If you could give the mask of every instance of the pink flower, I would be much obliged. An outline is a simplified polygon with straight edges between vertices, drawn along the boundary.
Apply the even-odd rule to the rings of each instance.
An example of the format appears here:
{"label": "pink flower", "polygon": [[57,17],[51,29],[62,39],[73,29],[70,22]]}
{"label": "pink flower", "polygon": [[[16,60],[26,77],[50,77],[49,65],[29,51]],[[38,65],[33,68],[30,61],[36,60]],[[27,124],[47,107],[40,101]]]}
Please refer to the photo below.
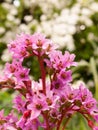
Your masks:
{"label": "pink flower", "polygon": [[15,103],[14,108],[15,108],[19,111],[17,112],[22,112],[22,113],[26,110],[25,105],[26,105],[26,101],[22,99],[22,95],[18,95],[13,101],[14,105]]}
{"label": "pink flower", "polygon": [[93,130],[98,130],[98,127],[96,125],[95,127],[94,125]]}
{"label": "pink flower", "polygon": [[14,74],[14,75],[19,83],[19,81],[26,81],[31,80],[29,78],[29,74],[28,76],[30,69],[24,68],[20,67],[22,68],[18,68],[18,69]]}
{"label": "pink flower", "polygon": [[93,115],[92,113],[92,115],[96,122],[98,122],[98,111],[96,112],[95,110]]}
{"label": "pink flower", "polygon": [[50,90],[50,84],[48,82],[47,85],[46,95],[40,95],[44,97],[48,107],[49,107],[49,109],[53,108],[52,109],[54,108],[54,110],[56,106],[57,108],[57,103],[60,97],[59,96],[54,94],[54,91]]}
{"label": "pink flower", "polygon": [[[0,77],[0,88],[12,88],[20,93],[14,100],[14,107],[20,115],[21,117],[18,119],[12,111],[8,116],[4,116],[3,109],[0,113],[0,129],[3,130],[19,130],[17,129],[26,130],[36,130],[42,127],[43,128],[48,130],[51,129],[59,129],[61,122],[63,118],[67,118],[75,112],[79,112],[80,113],[87,119],[88,123],[89,126],[94,130],[98,130],[98,127],[96,127],[94,121],[98,122],[98,111],[97,102],[93,97],[92,93],[82,84],[80,84],[78,88],[73,88],[72,85],[72,72],[70,69],[71,66],[76,66],[76,62],[74,62],[75,56],[74,54],[70,54],[67,50],[64,54],[60,51],[56,50],[56,48],[52,41],[48,39],[43,35],[38,33],[31,35],[26,34],[22,34],[9,44],[9,49],[12,54],[13,58],[12,63],[6,63],[4,71],[4,77]],[[30,79],[29,76],[30,69],[24,67],[23,64],[24,58],[35,56],[36,56],[40,65],[41,77],[39,81],[35,81]]]}
{"label": "pink flower", "polygon": [[22,116],[18,122],[17,121],[17,126],[23,130],[28,130],[32,129],[33,130],[37,130],[39,125],[39,123],[37,119],[33,120],[29,119],[31,118],[25,118],[23,115],[23,118]]}
{"label": "pink flower", "polygon": [[5,110],[1,110],[0,113],[0,122],[4,120],[5,122],[4,111]]}
{"label": "pink flower", "polygon": [[32,43],[32,46],[33,52],[37,55],[43,56],[41,55],[45,54],[50,54],[48,53],[56,48],[56,47],[52,42],[52,41],[46,38],[45,37],[45,36],[39,33],[34,33],[36,34],[32,35],[32,41],[31,39]]}
{"label": "pink flower", "polygon": [[65,52],[64,56],[61,52],[62,51],[57,51],[55,50],[49,53],[49,60],[45,59],[45,61],[48,67],[55,69],[57,71],[59,71],[63,69],[69,68],[71,66],[76,66],[76,62],[74,62],[75,55],[73,54],[68,53],[70,52]]}
{"label": "pink flower", "polygon": [[82,84],[81,84],[79,88],[78,100],[80,100],[82,105],[82,109],[86,109],[85,110],[89,112],[87,113],[90,113],[94,111],[95,111],[97,103],[95,99],[93,97],[91,92]]}
{"label": "pink flower", "polygon": [[13,58],[20,59],[18,60],[23,60],[24,58],[28,56],[28,51],[26,49],[26,40],[29,39],[30,39],[30,35],[26,34],[20,34],[22,35],[17,35],[17,39],[11,42],[8,46],[9,50],[12,52]]}
{"label": "pink flower", "polygon": [[52,83],[52,91],[57,95],[62,95],[60,94],[65,93],[65,87],[63,83],[62,84],[61,80],[57,79],[59,80],[54,80]]}
{"label": "pink flower", "polygon": [[40,78],[39,82],[35,81],[32,81],[32,88],[33,92],[37,94],[38,96],[41,90],[42,92],[42,80]]}
{"label": "pink flower", "polygon": [[65,71],[63,68],[60,72],[60,73],[57,74],[58,79],[60,79],[63,83],[64,84],[65,84],[72,81],[72,75],[71,77],[72,73],[71,70]]}
{"label": "pink flower", "polygon": [[10,78],[18,69],[19,68],[23,67],[22,66],[22,62],[16,60],[12,60],[14,61],[10,64],[11,63],[6,63],[5,66],[4,73],[6,77]]}
{"label": "pink flower", "polygon": [[18,82],[21,81],[25,81],[29,80],[29,75],[28,77],[30,69],[25,68],[22,66],[22,62],[20,61],[13,60],[12,64],[7,63],[5,67],[5,68],[4,72],[6,77],[11,78],[12,76],[16,78]]}
{"label": "pink flower", "polygon": [[2,111],[4,110],[0,111],[0,130],[6,130],[6,129],[10,130],[11,127],[12,129],[13,130],[17,130],[16,127],[15,123],[17,122],[17,118],[13,113],[12,111],[8,116],[4,116],[4,111]]}
{"label": "pink flower", "polygon": [[32,99],[32,102],[27,106],[28,110],[31,110],[31,118],[32,120],[37,118],[41,113],[41,112],[49,109],[46,102],[45,101],[44,97],[40,98],[38,96],[34,95]]}

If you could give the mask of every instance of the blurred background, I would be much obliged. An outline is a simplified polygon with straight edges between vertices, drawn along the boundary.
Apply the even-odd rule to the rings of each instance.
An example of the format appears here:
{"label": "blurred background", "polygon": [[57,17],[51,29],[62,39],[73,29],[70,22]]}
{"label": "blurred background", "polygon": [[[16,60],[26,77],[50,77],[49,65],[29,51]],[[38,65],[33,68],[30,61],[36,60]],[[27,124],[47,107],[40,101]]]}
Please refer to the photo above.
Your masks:
{"label": "blurred background", "polygon": [[[78,66],[73,68],[72,67],[73,75],[73,83],[75,84],[79,83],[76,81],[83,81],[89,89],[93,94],[96,99],[98,100],[98,0],[0,0],[0,73],[2,74],[1,70],[3,69],[5,63],[11,61],[11,56],[7,48],[7,44],[16,37],[16,35],[21,33],[22,32],[32,34],[36,32],[40,32],[45,34],[47,36],[46,37],[50,38],[58,45],[60,50],[63,52],[66,50],[70,51],[71,53],[75,53],[76,57],[76,61],[78,62]],[[4,90],[0,91],[0,109],[4,108],[5,110],[6,108],[6,113],[11,110],[11,101],[14,96],[14,94],[12,90],[2,91]],[[69,127],[68,125],[68,130],[89,130],[85,121],[81,115],[77,115],[79,116],[73,116],[73,118],[70,122]],[[39,68],[37,64],[36,58],[33,58],[33,63],[28,59],[23,63],[27,65],[27,66],[31,68],[31,75],[33,74],[35,80],[36,80],[40,77]]]}

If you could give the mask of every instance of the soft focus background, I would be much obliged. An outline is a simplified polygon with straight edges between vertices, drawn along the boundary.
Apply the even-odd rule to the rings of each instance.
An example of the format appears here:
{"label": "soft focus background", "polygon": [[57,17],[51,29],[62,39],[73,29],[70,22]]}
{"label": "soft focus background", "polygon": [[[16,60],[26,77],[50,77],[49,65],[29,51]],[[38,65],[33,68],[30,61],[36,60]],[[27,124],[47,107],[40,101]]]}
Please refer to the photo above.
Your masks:
{"label": "soft focus background", "polygon": [[[68,50],[72,53],[76,53],[76,61],[78,62],[78,66],[73,68],[72,67],[73,73],[73,82],[76,86],[77,85],[77,81],[83,81],[92,92],[96,99],[98,100],[98,0],[0,0],[0,72],[2,76],[2,74],[1,70],[3,69],[5,63],[11,61],[11,56],[7,49],[7,44],[9,44],[11,40],[15,38],[16,34],[20,34],[22,32],[32,34],[35,32],[39,32],[44,33],[47,37],[52,39],[59,47],[59,49],[63,51]],[[11,109],[11,105],[12,105],[11,101],[15,94],[12,90],[0,90],[0,109],[5,109],[7,114]],[[71,121],[68,127],[68,130],[89,130],[85,121],[81,115],[75,115]],[[27,64],[27,66],[31,68],[31,75],[33,74],[35,80],[39,79],[39,71],[36,59],[34,57],[33,59],[33,64],[29,59],[25,61]]]}

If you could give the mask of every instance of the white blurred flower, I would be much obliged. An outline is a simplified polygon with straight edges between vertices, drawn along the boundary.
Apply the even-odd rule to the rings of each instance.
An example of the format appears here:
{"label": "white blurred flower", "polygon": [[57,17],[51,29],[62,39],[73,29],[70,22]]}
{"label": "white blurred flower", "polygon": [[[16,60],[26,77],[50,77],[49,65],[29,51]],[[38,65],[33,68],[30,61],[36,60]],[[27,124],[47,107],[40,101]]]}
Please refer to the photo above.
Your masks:
{"label": "white blurred flower", "polygon": [[94,34],[93,33],[89,33],[88,36],[89,41],[90,40],[94,40],[95,38]]}
{"label": "white blurred flower", "polygon": [[91,11],[98,12],[98,3],[97,2],[93,2],[90,6]]}
{"label": "white blurred flower", "polygon": [[94,81],[93,80],[89,80],[87,83],[87,86],[91,87],[95,86],[94,83]]}
{"label": "white blurred flower", "polygon": [[18,14],[18,10],[14,7],[10,9],[9,13],[12,15],[17,15]]}
{"label": "white blurred flower", "polygon": [[48,36],[52,34],[52,22],[50,21],[43,21],[40,26],[37,26],[37,31],[42,32],[44,32],[47,36],[48,34]]}
{"label": "white blurred flower", "polygon": [[60,24],[54,24],[53,29],[54,34],[61,35],[67,34],[67,28],[66,24],[62,23]]}
{"label": "white blurred flower", "polygon": [[4,27],[0,27],[0,35],[5,33],[5,31],[6,31]]}
{"label": "white blurred flower", "polygon": [[3,72],[4,66],[0,64],[0,79],[4,74]]}
{"label": "white blurred flower", "polygon": [[76,3],[71,9],[71,11],[70,9],[71,13],[73,13],[79,15],[81,11],[81,5],[78,3]]}
{"label": "white blurred flower", "polygon": [[73,24],[73,25],[77,24],[79,17],[78,15],[74,14],[70,14],[68,20],[67,19],[68,24]]}
{"label": "white blurred flower", "polygon": [[61,11],[61,15],[65,16],[63,15],[69,15],[70,10],[67,8],[66,8]]}
{"label": "white blurred flower", "polygon": [[8,49],[5,49],[3,52],[2,56],[1,57],[2,60],[6,62],[9,62],[10,61],[12,56],[9,52]]}
{"label": "white blurred flower", "polygon": [[92,15],[93,12],[89,9],[88,8],[84,8],[81,10],[81,14],[84,15],[88,16]]}
{"label": "white blurred flower", "polygon": [[86,26],[85,28],[85,25],[80,25],[80,30],[85,30]]}
{"label": "white blurred flower", "polygon": [[16,18],[14,22],[14,24],[19,25],[21,21],[20,20],[19,18]]}
{"label": "white blurred flower", "polygon": [[47,19],[46,15],[42,15],[40,19],[42,20],[40,21],[45,21]]}
{"label": "white blurred flower", "polygon": [[67,28],[67,33],[71,35],[72,35],[76,33],[76,27],[72,25],[69,25]]}
{"label": "white blurred flower", "polygon": [[28,23],[28,28],[32,29],[30,28],[34,27],[35,27],[35,28],[39,25],[37,20],[33,19],[35,20],[32,20],[32,21]]}
{"label": "white blurred flower", "polygon": [[33,20],[33,16],[31,15],[27,15],[23,17],[25,18],[24,19],[27,23]]}
{"label": "white blurred flower", "polygon": [[92,20],[84,15],[80,16],[79,22],[80,21],[86,25],[88,28],[88,26],[92,26],[93,24]]}
{"label": "white blurred flower", "polygon": [[52,35],[51,39],[58,45],[58,47],[62,49],[63,48],[66,46],[68,50],[69,49],[71,51],[75,49],[74,43],[73,39],[71,35],[68,35],[61,37],[53,35]]}
{"label": "white blurred flower", "polygon": [[5,0],[6,2],[11,3],[13,1],[11,0]]}
{"label": "white blurred flower", "polygon": [[2,5],[2,7],[9,11],[11,9],[11,5],[8,3],[4,2],[0,5]]}
{"label": "white blurred flower", "polygon": [[20,0],[14,0],[14,2],[13,2],[16,7],[20,6]]}
{"label": "white blurred flower", "polygon": [[22,32],[30,33],[30,30],[26,24],[21,24],[19,27],[19,33]]}
{"label": "white blurred flower", "polygon": [[[12,5],[12,0],[6,0],[6,2],[4,2],[1,4],[7,11],[7,19],[5,23],[6,28],[9,28],[9,30],[8,30],[1,29],[1,34],[4,33],[5,33],[5,34],[2,38],[5,42],[9,40],[9,36],[11,40],[11,38],[15,37],[15,34],[18,33],[24,32],[27,33],[32,33],[33,31],[45,33],[45,35],[50,37],[53,38],[54,42],[57,42],[61,48],[66,46],[69,50],[73,50],[74,48],[74,44],[73,35],[76,33],[77,29],[77,25],[79,22],[83,24],[79,26],[80,31],[81,30],[84,30],[86,27],[94,25],[90,17],[93,14],[97,11],[98,11],[98,4],[97,2],[93,2],[93,0],[77,0],[77,1],[72,7],[68,8],[67,6],[70,2],[71,1],[63,0],[23,0],[24,9],[29,9],[31,14],[22,14],[23,16],[24,21],[25,19],[26,24],[22,23],[21,20],[22,19],[19,19],[17,15],[19,11],[17,7],[21,5],[20,0],[14,0]],[[33,11],[35,11],[36,13],[35,7],[39,7],[41,9],[42,13],[42,14],[40,17],[40,21],[39,21],[33,17],[32,12]],[[6,34],[5,31],[6,30]]]}
{"label": "white blurred flower", "polygon": [[[14,37],[15,39],[15,32],[13,31],[7,31],[2,39],[3,42],[8,44],[10,40],[11,41]],[[13,32],[13,33],[12,34],[12,32]]]}
{"label": "white blurred flower", "polygon": [[23,1],[25,6],[26,7],[35,6],[33,5],[32,4],[32,0],[25,0]]}
{"label": "white blurred flower", "polygon": [[82,83],[86,88],[86,84],[81,80],[78,81],[72,84],[72,88],[74,89],[78,89]]}
{"label": "white blurred flower", "polygon": [[7,16],[7,20],[12,21],[16,20],[15,19],[15,17],[13,15],[9,14]]}

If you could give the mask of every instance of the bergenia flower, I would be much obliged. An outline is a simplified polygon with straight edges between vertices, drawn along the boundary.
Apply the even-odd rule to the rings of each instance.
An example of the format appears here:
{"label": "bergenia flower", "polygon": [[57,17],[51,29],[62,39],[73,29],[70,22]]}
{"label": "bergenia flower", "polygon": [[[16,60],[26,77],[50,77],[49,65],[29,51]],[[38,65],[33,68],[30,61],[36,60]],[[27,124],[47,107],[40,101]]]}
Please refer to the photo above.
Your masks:
{"label": "bergenia flower", "polygon": [[[11,42],[8,46],[9,49],[12,54],[13,60],[12,58],[12,63],[6,63],[5,65],[4,72],[4,76],[0,76],[0,88],[10,88],[18,91],[18,96],[16,96],[13,102],[14,104],[13,108],[16,109],[17,113],[19,115],[18,119],[17,117],[14,113],[14,111],[5,116],[3,110],[0,111],[0,130],[39,130],[37,129],[42,128],[45,130],[54,130],[52,129],[60,130],[62,124],[63,118],[65,123],[66,121],[65,130],[69,119],[70,119],[73,114],[77,112],[83,115],[86,120],[87,120],[88,124],[89,127],[93,130],[98,130],[98,127],[96,126],[96,122],[98,122],[98,105],[97,107],[98,102],[94,99],[92,94],[83,83],[78,84],[78,87],[73,87],[72,80],[72,72],[70,68],[72,66],[76,66],[77,64],[74,60],[76,55],[72,54],[71,54],[67,51],[64,53],[58,50],[54,43],[43,35],[39,33],[36,33],[32,35],[22,33],[22,34],[17,36],[16,40],[12,41]],[[40,73],[41,75],[39,80],[37,81],[31,79],[29,75],[30,69],[23,66],[24,59],[28,57],[34,57],[32,56],[37,57],[39,63],[40,69]]]}

